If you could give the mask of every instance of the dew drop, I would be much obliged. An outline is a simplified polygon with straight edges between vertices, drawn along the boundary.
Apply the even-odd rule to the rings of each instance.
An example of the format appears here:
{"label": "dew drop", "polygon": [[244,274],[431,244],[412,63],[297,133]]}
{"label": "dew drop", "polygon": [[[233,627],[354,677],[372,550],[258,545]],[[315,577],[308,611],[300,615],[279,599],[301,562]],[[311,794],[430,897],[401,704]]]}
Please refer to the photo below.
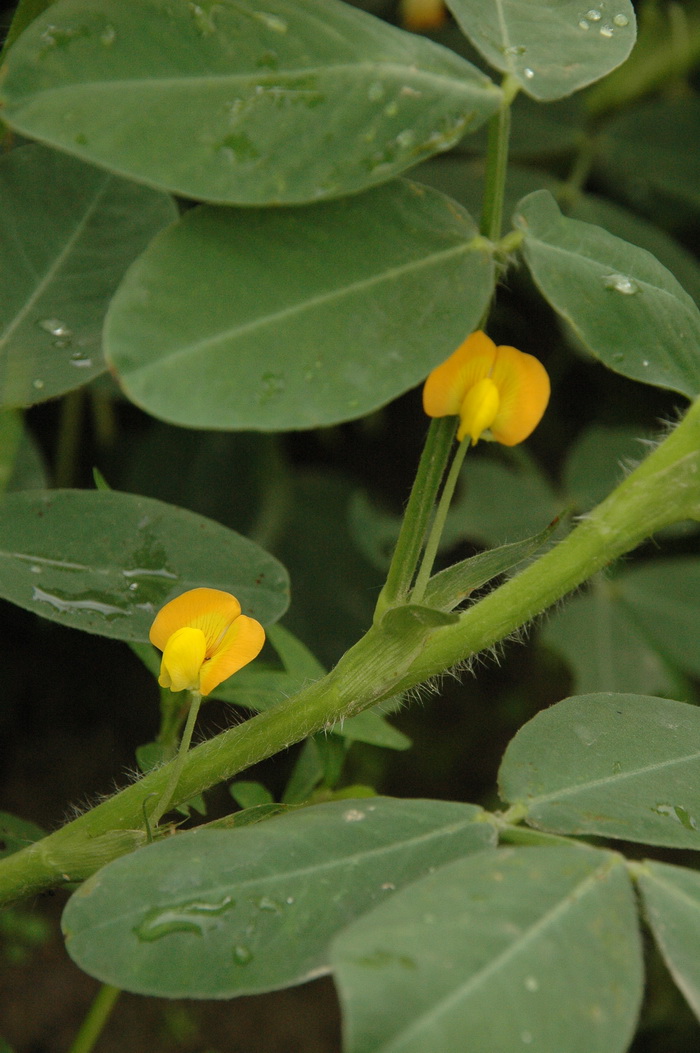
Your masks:
{"label": "dew drop", "polygon": [[80,351],[76,351],[70,357],[69,361],[72,366],[76,368],[90,368],[93,364],[92,359]]}
{"label": "dew drop", "polygon": [[593,22],[597,22],[601,20],[602,16],[600,11],[596,9],[591,9],[587,11],[585,16],[589,21]]}
{"label": "dew drop", "polygon": [[623,28],[629,25],[629,18],[625,15],[621,13],[617,13],[613,18],[613,23],[617,26]]}
{"label": "dew drop", "polygon": [[602,276],[602,280],[603,284],[606,288],[624,295],[633,295],[640,291],[639,286],[635,280],[623,274],[617,273]]}
{"label": "dew drop", "polygon": [[40,566],[36,565],[32,565],[30,568],[31,573],[37,574],[41,573],[42,568]]}
{"label": "dew drop", "polygon": [[46,318],[38,322],[39,327],[53,336],[60,338],[69,338],[73,335],[71,329],[62,320],[55,318]]}
{"label": "dew drop", "polygon": [[612,37],[614,32],[614,28],[612,24],[607,23],[600,27],[599,32],[601,36],[608,39]]}
{"label": "dew drop", "polygon": [[272,31],[281,34],[287,33],[288,29],[288,25],[285,20],[274,14],[263,11],[252,12],[254,17]]}
{"label": "dew drop", "polygon": [[641,365],[646,368],[649,367],[650,364],[649,360],[645,359],[643,359]]}
{"label": "dew drop", "polygon": [[259,910],[271,913],[281,913],[281,907],[279,903],[270,897],[264,896],[257,900],[255,904]]}
{"label": "dew drop", "polygon": [[137,591],[139,586],[137,582],[133,582],[129,584],[128,589],[133,592]]}
{"label": "dew drop", "polygon": [[261,391],[259,397],[259,402],[263,404],[272,400],[280,396],[285,390],[285,382],[284,377],[280,374],[270,372],[263,375],[261,379]]}
{"label": "dew drop", "polygon": [[287,905],[291,905],[295,903],[295,898],[292,896],[288,896],[285,901]]}
{"label": "dew drop", "polygon": [[211,13],[206,11],[198,3],[190,2],[188,5],[196,29],[200,36],[209,36],[216,32],[217,28],[213,20]]}
{"label": "dew drop", "polygon": [[513,45],[505,47],[504,52],[505,55],[513,55],[515,56],[524,54],[528,49],[523,45]]}
{"label": "dew drop", "polygon": [[580,29],[584,30],[588,30],[590,28],[590,24],[587,20],[582,18],[579,22],[578,24]]}
{"label": "dew drop", "polygon": [[238,965],[245,966],[249,964],[253,959],[253,954],[249,947],[243,944],[236,944],[233,949],[233,956],[234,960]]}
{"label": "dew drop", "polygon": [[410,148],[415,143],[415,132],[410,129],[405,129],[396,136],[396,141],[399,146],[404,149]]}
{"label": "dew drop", "polygon": [[392,882],[385,882],[379,887],[384,891],[392,891],[396,889],[396,885]]}
{"label": "dew drop", "polygon": [[44,381],[41,379],[35,379],[32,383],[32,385],[35,389],[40,390],[44,388]]}
{"label": "dew drop", "polygon": [[196,901],[165,908],[155,908],[147,913],[139,925],[133,930],[138,939],[145,942],[152,942],[173,933],[189,932],[201,936],[210,928],[209,919],[217,916],[234,907],[236,902],[228,895],[222,900],[214,903]]}
{"label": "dew drop", "polygon": [[532,1034],[528,1031],[523,1031],[520,1036],[523,1043],[527,1045],[531,1044],[533,1040]]}
{"label": "dew drop", "polygon": [[355,822],[363,820],[365,817],[365,812],[355,809],[350,809],[343,813],[343,819],[347,822]]}
{"label": "dew drop", "polygon": [[524,77],[529,80],[534,78],[534,71],[530,68],[524,68],[523,73]]}
{"label": "dew drop", "polygon": [[539,988],[539,982],[536,977],[532,976],[525,977],[524,985],[527,990],[531,992],[536,992]]}
{"label": "dew drop", "polygon": [[386,117],[394,117],[398,112],[398,105],[396,101],[392,101],[385,107],[383,112]]}

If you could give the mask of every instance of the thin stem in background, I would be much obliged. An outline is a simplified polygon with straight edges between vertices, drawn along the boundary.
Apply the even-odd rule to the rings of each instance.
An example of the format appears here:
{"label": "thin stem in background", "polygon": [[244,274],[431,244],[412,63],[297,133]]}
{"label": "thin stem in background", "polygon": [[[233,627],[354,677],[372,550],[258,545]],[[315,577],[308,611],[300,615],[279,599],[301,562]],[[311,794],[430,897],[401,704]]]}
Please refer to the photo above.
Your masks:
{"label": "thin stem in background", "polygon": [[71,1047],[68,1053],[91,1053],[95,1044],[99,1038],[121,992],[120,988],[107,984],[103,984],[98,991]]}
{"label": "thin stem in background", "polygon": [[449,509],[452,500],[463,461],[470,444],[470,437],[466,436],[461,442],[455,453],[439,502],[425,549],[422,561],[411,596],[411,600],[416,603],[420,603],[423,598],[430,577]]}
{"label": "thin stem in background", "polygon": [[457,424],[456,417],[432,419],[430,426],[384,587],[380,594],[375,613],[375,622],[380,620],[384,612],[390,607],[405,601],[409,594],[435,502],[449,456]]}
{"label": "thin stem in background", "polygon": [[168,809],[173,799],[191,741],[196,720],[203,697],[199,691],[191,690],[191,703],[185,726],[169,780],[161,798],[153,812],[148,818],[154,828]]}

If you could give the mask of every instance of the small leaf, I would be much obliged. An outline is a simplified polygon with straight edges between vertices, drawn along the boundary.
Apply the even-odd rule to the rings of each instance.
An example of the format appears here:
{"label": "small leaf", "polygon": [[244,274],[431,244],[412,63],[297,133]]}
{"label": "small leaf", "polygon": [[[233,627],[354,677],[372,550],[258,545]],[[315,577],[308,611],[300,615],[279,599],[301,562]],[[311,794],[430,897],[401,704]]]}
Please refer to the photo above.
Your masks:
{"label": "small leaf", "polygon": [[463,600],[475,589],[485,584],[500,574],[512,569],[543,546],[559,525],[558,517],[543,530],[529,538],[491,549],[464,560],[438,573],[431,578],[425,593],[425,603],[443,610],[450,610]]}
{"label": "small leaf", "polygon": [[314,427],[362,416],[419,383],[476,325],[494,288],[493,260],[469,215],[450,199],[418,184],[400,180],[360,196],[302,209],[193,209],[152,244],[131,269],[112,302],[105,330],[106,353],[129,397],[153,415],[184,426],[229,429],[279,430]]}
{"label": "small leaf", "polygon": [[700,656],[697,645],[700,628],[700,558],[680,556],[646,562],[620,575],[620,598],[641,628],[671,662],[692,676],[700,677]]}
{"label": "small leaf", "polygon": [[235,780],[229,787],[229,791],[236,802],[242,809],[246,809],[263,805],[272,804],[274,800],[269,790],[262,784],[258,782],[246,780]]}
{"label": "small leaf", "polygon": [[428,872],[432,867],[493,843],[493,829],[476,807],[449,802],[375,798],[340,801],[297,810],[258,825],[239,829],[191,831],[159,842],[116,860],[84,884],[68,903],[62,919],[70,955],[89,974],[133,992],[171,997],[220,998],[288,986],[328,971],[328,945],[337,931],[403,885]]}
{"label": "small leaf", "polygon": [[635,12],[629,0],[599,0],[588,10],[577,0],[519,0],[447,0],[448,5],[466,35],[493,67],[514,77],[527,94],[540,101],[554,100],[567,96],[604,76],[624,61],[630,53],[636,38]]}
{"label": "small leaf", "polygon": [[694,302],[672,275],[651,254],[616,237],[601,228],[562,216],[548,191],[538,191],[522,200],[513,220],[525,234],[522,253],[543,296],[575,332],[583,345],[609,368],[633,379],[673,390],[693,398],[700,390],[700,313]]}
{"label": "small leaf", "polygon": [[347,928],[333,943],[332,960],[344,1010],[347,1053],[448,1053],[468,1049],[470,1053],[519,1053],[529,1046],[541,1053],[624,1053],[631,1039],[642,994],[642,960],[633,891],[621,857],[578,846],[486,850],[451,863],[410,886]]}
{"label": "small leaf", "polygon": [[682,867],[651,861],[635,865],[634,874],[643,898],[646,916],[662,955],[674,980],[686,998],[694,1013],[700,1018],[700,874]]}
{"label": "small leaf", "polygon": [[111,170],[188,197],[223,204],[270,204],[311,202],[323,197],[344,195],[387,180],[427,156],[452,146],[464,133],[481,125],[499,106],[502,92],[482,73],[459,56],[418,35],[406,33],[337,0],[265,0],[263,11],[244,3],[170,3],[166,0],[62,0],[33,22],[9,52],[3,94],[3,117],[13,128]]}
{"label": "small leaf", "polygon": [[0,812],[0,858],[8,856],[45,836],[45,831],[31,821],[22,819],[6,812]]}
{"label": "small leaf", "polygon": [[602,693],[571,697],[538,714],[519,731],[506,749],[499,775],[500,794],[505,801],[524,805],[528,824],[547,831],[564,834],[592,834],[669,847],[700,849],[700,709],[682,702],[640,695]]}
{"label": "small leaf", "polygon": [[28,491],[6,495],[0,505],[0,596],[53,621],[100,635],[131,641],[146,641],[156,609],[188,588],[207,586],[231,591],[240,601],[243,611],[266,623],[278,619],[288,604],[288,579],[281,564],[249,540],[208,519],[152,499],[113,491]]}
{"label": "small leaf", "polygon": [[104,371],[101,329],[109,301],[127,268],[159,230],[178,216],[170,196],[132,183],[41,146],[31,145],[10,151],[0,159],[0,265],[3,293],[0,303],[0,404],[7,406],[31,405],[81,386]]}

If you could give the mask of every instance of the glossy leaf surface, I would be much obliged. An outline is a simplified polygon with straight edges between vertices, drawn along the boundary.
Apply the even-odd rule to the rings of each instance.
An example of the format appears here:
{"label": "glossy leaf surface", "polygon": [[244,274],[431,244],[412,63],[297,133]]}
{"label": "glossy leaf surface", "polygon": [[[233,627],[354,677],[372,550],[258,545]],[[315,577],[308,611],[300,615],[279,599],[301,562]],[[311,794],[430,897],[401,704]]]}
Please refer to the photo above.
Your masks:
{"label": "glossy leaf surface", "polygon": [[403,179],[356,198],[300,209],[234,211],[204,207],[189,212],[154,243],[131,269],[111,305],[105,332],[106,352],[129,398],[157,417],[190,427],[274,430],[314,427],[362,416],[420,382],[432,368],[449,355],[479,319],[494,286],[493,262],[469,215],[447,197]]}
{"label": "glossy leaf surface", "polygon": [[169,196],[113,176],[101,170],[36,144],[12,150],[0,159],[0,272],[3,292],[0,301],[0,402],[6,406],[30,405],[81,386],[105,370],[100,332],[109,301],[127,268],[159,230],[177,217],[175,205]]}
{"label": "glossy leaf surface", "polygon": [[346,1019],[347,1053],[449,1053],[468,1048],[469,1053],[518,1053],[529,1046],[544,1053],[623,1053],[632,1035],[642,992],[642,966],[633,890],[620,857],[574,846],[559,848],[524,848],[486,851],[454,862],[407,888],[351,926],[333,944],[333,962]]}
{"label": "glossy leaf surface", "polygon": [[232,592],[239,599],[243,611],[266,623],[280,618],[288,603],[288,579],[282,564],[252,542],[217,523],[184,510],[148,498],[110,491],[52,490],[8,494],[0,505],[0,596],[53,621],[96,634],[125,640],[146,641],[156,609],[189,588],[207,586]]}
{"label": "glossy leaf surface", "polygon": [[73,896],[64,913],[63,924],[71,957],[88,973],[132,991],[171,997],[225,997],[291,985],[328,971],[328,946],[335,933],[353,919],[434,866],[493,843],[492,825],[480,821],[477,807],[448,802],[375,798],[342,801],[306,808],[256,826],[232,831],[202,830],[172,837],[115,861],[92,878]]}
{"label": "glossy leaf surface", "polygon": [[629,0],[600,0],[587,9],[577,0],[521,0],[448,0],[448,5],[466,35],[493,67],[514,77],[527,94],[540,101],[554,100],[567,96],[607,74],[626,59],[635,41],[636,27],[634,10]]}
{"label": "glossy leaf surface", "polygon": [[525,234],[523,253],[530,271],[544,297],[572,329],[586,348],[612,370],[636,380],[674,390],[693,398],[700,390],[700,313],[694,302],[672,275],[651,254],[616,237],[601,228],[562,216],[549,192],[540,191],[526,197],[518,207],[513,221]]}
{"label": "glossy leaf surface", "polygon": [[505,801],[523,804],[527,812],[527,823],[542,829],[563,834],[592,834],[669,847],[700,849],[700,710],[695,706],[672,700],[641,695],[602,693],[571,697],[538,714],[518,732],[506,750],[499,774],[500,794]]}
{"label": "glossy leaf surface", "polygon": [[634,869],[637,883],[642,895],[646,916],[660,950],[672,976],[696,1015],[700,1018],[700,874],[687,868],[651,861],[646,861]]}
{"label": "glossy leaf surface", "polygon": [[165,0],[62,0],[35,21],[10,50],[3,92],[4,116],[15,129],[121,174],[189,197],[224,204],[300,203],[346,194],[387,180],[429,155],[452,146],[463,134],[486,120],[499,106],[501,93],[489,79],[459,56],[415,34],[408,34],[337,0],[267,0],[262,8],[235,1],[173,4]]}

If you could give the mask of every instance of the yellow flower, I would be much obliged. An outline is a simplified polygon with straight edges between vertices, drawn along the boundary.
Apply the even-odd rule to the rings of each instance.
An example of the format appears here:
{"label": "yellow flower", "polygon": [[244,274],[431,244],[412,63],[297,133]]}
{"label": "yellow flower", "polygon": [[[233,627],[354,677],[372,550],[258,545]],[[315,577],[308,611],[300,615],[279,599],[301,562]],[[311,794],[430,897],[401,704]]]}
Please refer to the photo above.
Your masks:
{"label": "yellow flower", "polygon": [[447,360],[431,372],[426,381],[423,392],[423,408],[430,417],[457,415],[461,418],[457,436],[460,442],[468,434],[474,446],[483,435],[510,447],[525,440],[539,423],[549,400],[550,386],[548,374],[537,358],[509,346],[498,346],[482,331],[471,334]]}
{"label": "yellow flower", "polygon": [[407,29],[416,32],[427,31],[437,29],[447,21],[447,11],[443,0],[400,0],[399,11],[401,24]]}
{"label": "yellow flower", "polygon": [[197,588],[184,593],[168,603],[158,612],[151,628],[149,636],[152,643],[163,652],[159,682],[162,687],[177,691],[187,689],[199,691],[203,696],[209,695],[218,685],[251,661],[259,654],[265,640],[265,633],[259,621],[241,614],[240,604],[234,596],[224,591],[208,588]]}

